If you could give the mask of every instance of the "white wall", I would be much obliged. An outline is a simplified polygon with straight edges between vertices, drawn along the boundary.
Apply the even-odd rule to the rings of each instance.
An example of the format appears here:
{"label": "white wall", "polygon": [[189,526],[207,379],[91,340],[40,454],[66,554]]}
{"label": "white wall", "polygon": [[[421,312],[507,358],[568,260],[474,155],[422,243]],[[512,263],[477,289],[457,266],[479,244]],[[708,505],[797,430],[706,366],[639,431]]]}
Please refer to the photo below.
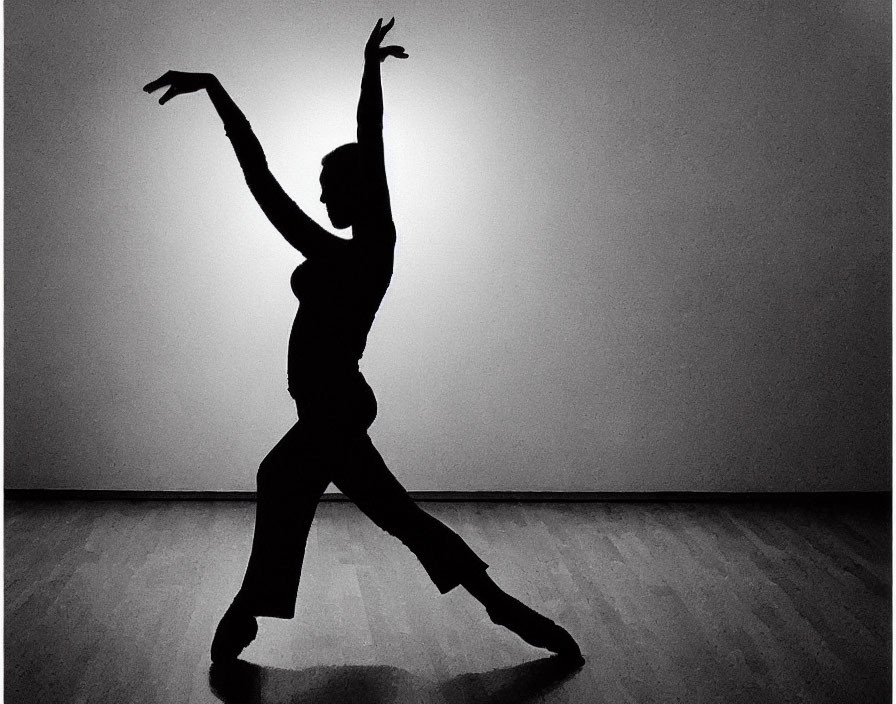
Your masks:
{"label": "white wall", "polygon": [[283,185],[311,215],[326,223],[317,188],[319,158],[352,138],[363,42],[379,14],[398,16],[393,36],[412,56],[384,67],[388,163],[399,239],[396,272],[361,365],[379,397],[381,413],[371,432],[388,462],[411,490],[877,490],[889,488],[890,320],[890,10],[887,2],[668,2],[637,0],[507,3],[236,2],[11,0],[5,3],[5,361],[6,487],[251,490],[258,461],[294,420],[285,385],[285,344],[295,305],[287,280],[298,259],[256,209],[212,108],[201,94],[160,106],[140,88],[168,68],[215,71],[251,120]]}

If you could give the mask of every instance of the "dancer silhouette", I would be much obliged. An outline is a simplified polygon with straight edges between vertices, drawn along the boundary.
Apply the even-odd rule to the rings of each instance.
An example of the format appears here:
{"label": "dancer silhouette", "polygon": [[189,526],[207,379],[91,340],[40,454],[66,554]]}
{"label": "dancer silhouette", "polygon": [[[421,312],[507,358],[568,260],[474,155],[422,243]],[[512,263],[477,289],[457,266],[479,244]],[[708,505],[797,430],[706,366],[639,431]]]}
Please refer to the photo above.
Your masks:
{"label": "dancer silhouette", "polygon": [[320,497],[331,481],[379,526],[402,541],[416,556],[442,594],[460,585],[482,603],[493,622],[511,629],[530,645],[546,649],[574,662],[583,661],[575,640],[562,628],[506,593],[486,573],[487,566],[454,531],[419,508],[386,466],[367,433],[376,415],[376,400],[358,367],[372,322],[392,277],[395,235],[384,163],[382,128],[383,102],[379,65],[388,57],[408,58],[401,46],[381,46],[395,19],[384,25],[379,19],[366,44],[357,119],[357,142],[340,146],[322,159],[320,198],[335,229],[352,228],[352,238],[346,241],[321,228],[287,196],[268,168],[263,150],[242,113],[213,74],[170,71],[143,87],[148,94],[167,86],[160,105],[181,94],[205,90],[223,123],[253,196],[276,229],[306,258],[291,276],[291,287],[300,304],[288,342],[288,389],[296,404],[298,420],[265,458],[258,469],[256,520],[251,552],[241,587],[219,623],[211,645],[212,662],[232,661],[257,636],[257,616],[293,618],[306,540]]}

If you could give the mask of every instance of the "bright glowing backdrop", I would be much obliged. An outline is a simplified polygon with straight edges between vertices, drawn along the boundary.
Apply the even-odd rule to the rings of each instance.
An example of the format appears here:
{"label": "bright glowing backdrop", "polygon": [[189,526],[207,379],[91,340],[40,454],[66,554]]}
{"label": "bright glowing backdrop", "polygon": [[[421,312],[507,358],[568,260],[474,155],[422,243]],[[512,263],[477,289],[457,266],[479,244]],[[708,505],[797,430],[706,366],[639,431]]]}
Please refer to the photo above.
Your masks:
{"label": "bright glowing backdrop", "polygon": [[889,8],[886,2],[680,3],[622,0],[511,3],[219,2],[64,2],[11,0],[6,12],[6,487],[251,490],[256,464],[293,421],[285,386],[285,348],[294,308],[287,277],[300,259],[266,222],[252,200],[212,107],[203,95],[180,97],[162,108],[139,88],[169,68],[215,72],[250,119],[284,188],[319,222],[326,223],[317,183],[320,156],[353,137],[362,44],[378,15],[397,16],[393,37],[411,56],[384,66],[387,160],[399,239],[395,278],[374,327],[362,367],[378,394],[381,411],[371,433],[391,466],[411,489],[496,490],[694,490],[883,489],[889,485]]}

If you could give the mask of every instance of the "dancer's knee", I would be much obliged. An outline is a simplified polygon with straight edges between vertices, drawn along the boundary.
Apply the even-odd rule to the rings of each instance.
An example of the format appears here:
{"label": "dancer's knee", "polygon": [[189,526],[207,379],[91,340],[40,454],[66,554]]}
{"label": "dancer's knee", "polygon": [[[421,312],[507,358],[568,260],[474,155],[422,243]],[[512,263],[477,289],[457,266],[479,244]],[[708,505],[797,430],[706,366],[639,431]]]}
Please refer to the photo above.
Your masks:
{"label": "dancer's knee", "polygon": [[278,453],[272,452],[259,464],[256,476],[256,480],[259,492],[267,489],[276,488],[284,482],[286,475],[284,464]]}
{"label": "dancer's knee", "polygon": [[271,485],[274,475],[274,469],[272,464],[266,458],[259,465],[256,475],[256,482],[258,490],[261,491]]}
{"label": "dancer's knee", "polygon": [[440,536],[449,529],[414,503],[410,500],[392,503],[387,501],[381,508],[377,522],[384,530],[406,543],[425,542],[432,539],[436,535]]}

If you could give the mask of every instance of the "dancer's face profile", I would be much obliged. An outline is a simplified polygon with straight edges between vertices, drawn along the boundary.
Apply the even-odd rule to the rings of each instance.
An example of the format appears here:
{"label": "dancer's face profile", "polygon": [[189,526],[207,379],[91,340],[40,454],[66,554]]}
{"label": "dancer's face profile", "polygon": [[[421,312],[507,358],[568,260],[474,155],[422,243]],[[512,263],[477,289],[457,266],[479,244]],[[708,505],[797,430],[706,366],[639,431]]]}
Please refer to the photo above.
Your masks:
{"label": "dancer's face profile", "polygon": [[321,192],[320,201],[325,204],[329,218],[333,226],[338,229],[343,229],[353,226],[355,219],[357,200],[357,191],[353,174],[340,173],[340,169],[335,166],[324,165],[320,176]]}

